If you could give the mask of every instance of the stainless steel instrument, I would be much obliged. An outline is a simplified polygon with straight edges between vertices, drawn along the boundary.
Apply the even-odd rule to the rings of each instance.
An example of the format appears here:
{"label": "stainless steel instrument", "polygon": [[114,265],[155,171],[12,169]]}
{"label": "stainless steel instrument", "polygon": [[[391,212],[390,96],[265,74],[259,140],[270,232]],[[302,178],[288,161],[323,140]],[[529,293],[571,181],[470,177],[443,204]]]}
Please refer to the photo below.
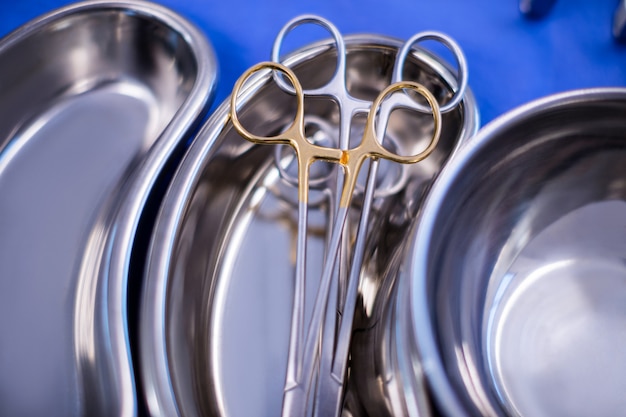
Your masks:
{"label": "stainless steel instrument", "polygon": [[[304,94],[301,86],[292,71],[278,63],[267,62],[255,66],[245,72],[235,85],[231,98],[231,120],[238,133],[251,142],[259,144],[287,144],[294,148],[298,161],[300,207],[308,205],[308,178],[310,165],[317,160],[322,160],[341,164],[345,172],[338,212],[332,228],[329,246],[311,319],[300,360],[289,354],[288,363],[297,363],[288,367],[288,371],[283,409],[283,415],[299,415],[306,414],[307,402],[311,394],[310,388],[313,377],[321,328],[331,289],[333,273],[340,245],[358,174],[366,159],[387,159],[394,162],[409,164],[421,161],[433,151],[439,139],[441,128],[439,108],[435,98],[420,84],[408,82],[398,82],[387,87],[374,101],[365,126],[365,132],[361,142],[354,148],[346,150],[316,145],[309,142],[304,133]],[[250,133],[240,122],[236,111],[239,92],[248,78],[255,73],[267,69],[276,70],[286,75],[295,90],[297,101],[297,108],[294,121],[286,131],[274,136],[264,137]],[[382,145],[383,140],[375,133],[375,119],[382,107],[384,100],[403,90],[412,90],[424,96],[432,109],[434,124],[432,138],[427,147],[417,153],[405,156],[391,152]],[[304,293],[294,301],[294,307],[297,311],[296,318],[303,318],[304,307],[299,301],[304,301]],[[299,215],[298,230],[304,232],[304,237],[298,236],[298,241],[306,241],[307,225]],[[306,255],[306,249],[302,246],[298,246],[295,259],[304,259]],[[304,286],[303,276],[297,275],[296,289]],[[393,108],[380,118],[387,120]],[[303,260],[299,260],[297,264],[306,264]],[[341,402],[337,398],[337,408]],[[288,372],[294,368],[293,375]],[[296,343],[296,348],[301,347]]]}

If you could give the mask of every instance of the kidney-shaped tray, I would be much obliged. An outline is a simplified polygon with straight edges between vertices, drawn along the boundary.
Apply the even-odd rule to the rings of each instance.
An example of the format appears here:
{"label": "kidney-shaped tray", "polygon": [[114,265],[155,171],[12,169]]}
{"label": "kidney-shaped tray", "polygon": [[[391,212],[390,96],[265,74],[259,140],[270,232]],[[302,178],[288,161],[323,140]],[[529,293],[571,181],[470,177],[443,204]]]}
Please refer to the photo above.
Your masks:
{"label": "kidney-shaped tray", "polygon": [[42,415],[51,416],[94,415],[135,415],[137,409],[127,319],[135,307],[125,299],[141,276],[134,276],[127,282],[141,238],[134,238],[147,221],[141,216],[152,203],[159,173],[183,150],[187,133],[207,110],[215,82],[216,66],[212,48],[195,28],[179,16],[160,6],[138,1],[111,2],[91,1],[66,7],[26,24],[0,41],[0,289],[0,415]]}
{"label": "kidney-shaped tray", "polygon": [[[271,146],[251,145],[237,134],[228,118],[229,103],[221,105],[195,139],[178,170],[157,217],[148,263],[140,320],[141,370],[151,415],[178,416],[214,415],[250,417],[280,415],[293,293],[293,255],[297,218],[296,188],[280,180]],[[477,110],[470,92],[459,107],[443,116],[442,136],[437,151],[421,163],[409,167],[396,195],[376,198],[364,271],[364,287],[377,288],[393,253],[402,246],[429,182],[456,147],[477,131]],[[371,101],[390,81],[394,60],[401,41],[374,35],[347,36],[347,84],[352,95]],[[294,110],[285,93],[270,85],[268,74],[257,74],[242,94],[240,120],[258,134],[270,135],[290,125]],[[333,73],[337,56],[331,40],[303,48],[286,59],[305,88],[321,84]],[[422,50],[415,50],[404,68],[405,77],[423,83],[443,103],[456,87],[456,76],[438,59]],[[307,272],[307,304],[310,312],[321,272],[328,219],[328,203],[310,206]],[[403,113],[390,120],[387,132],[401,148],[424,146],[432,132],[432,115],[425,114],[412,118]],[[338,127],[338,111],[329,101],[313,100],[306,102],[307,130],[320,128],[324,137]],[[364,118],[354,120],[355,137],[363,133]],[[381,164],[381,172],[393,173],[393,166]],[[319,192],[312,192],[311,200],[324,201]],[[358,212],[358,197],[353,215]],[[356,224],[354,215],[350,227]]]}

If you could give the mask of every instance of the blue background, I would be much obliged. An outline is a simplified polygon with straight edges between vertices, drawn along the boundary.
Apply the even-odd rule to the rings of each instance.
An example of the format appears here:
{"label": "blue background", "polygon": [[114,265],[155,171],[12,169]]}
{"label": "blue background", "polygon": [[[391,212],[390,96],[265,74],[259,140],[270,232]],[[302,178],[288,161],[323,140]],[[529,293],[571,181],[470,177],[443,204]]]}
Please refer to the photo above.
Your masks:
{"label": "blue background", "polygon": [[[241,0],[212,1],[184,0],[159,0],[161,4],[169,7],[196,24],[208,37],[214,46],[219,62],[220,77],[215,106],[225,99],[239,75],[251,65],[268,59],[274,38],[285,22],[302,13],[316,13],[332,21],[343,34],[370,32],[406,39],[417,32],[431,29],[445,32],[455,38],[466,54],[470,73],[469,84],[477,99],[483,124],[509,110],[530,100],[565,90],[597,86],[626,86],[626,46],[616,44],[611,37],[612,18],[618,0],[560,0],[548,16],[539,20],[529,20],[520,15],[517,0],[392,0],[388,1],[360,0],[319,0],[315,1]],[[55,0],[2,1],[0,12],[0,37],[31,19],[70,2]]]}

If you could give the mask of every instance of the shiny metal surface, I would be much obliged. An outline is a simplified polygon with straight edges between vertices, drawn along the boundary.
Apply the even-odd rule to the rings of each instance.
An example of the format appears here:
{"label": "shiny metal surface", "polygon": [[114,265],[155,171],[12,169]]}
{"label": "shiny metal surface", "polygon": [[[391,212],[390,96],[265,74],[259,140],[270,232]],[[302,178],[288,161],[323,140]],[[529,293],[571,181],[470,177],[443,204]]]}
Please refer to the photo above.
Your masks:
{"label": "shiny metal surface", "polygon": [[[150,252],[142,301],[141,334],[142,369],[151,415],[175,415],[272,416],[280,414],[285,375],[293,293],[295,260],[294,253],[297,224],[297,188],[280,180],[271,148],[249,144],[236,133],[228,120],[229,106],[225,102],[212,116],[197,137],[176,174],[158,217]],[[472,96],[468,94],[459,108],[443,116],[441,143],[436,152],[408,172],[405,184],[396,196],[374,199],[370,242],[368,246],[377,256],[368,251],[369,266],[376,269],[388,259],[377,259],[379,248],[401,246],[403,241],[382,239],[412,221],[429,181],[460,140],[475,132],[478,114]],[[348,86],[352,95],[372,100],[389,83],[395,55],[401,43],[395,40],[372,35],[346,36]],[[239,114],[242,122],[258,135],[281,131],[293,120],[294,106],[278,88],[266,86],[269,74],[260,74],[242,94]],[[330,41],[302,49],[284,61],[294,70],[305,88],[322,83],[332,75],[336,58]],[[404,76],[427,86],[441,102],[451,97],[456,78],[442,63],[423,51],[409,57]],[[316,195],[310,199],[320,203],[309,207],[309,240],[307,244],[307,276],[320,277],[328,228],[329,200]],[[392,116],[388,131],[401,144],[430,137],[432,116],[424,114],[424,120],[400,113]],[[304,101],[307,112],[338,126],[337,108],[326,101]],[[312,279],[306,282],[306,305],[311,306],[319,283]],[[392,165],[383,163],[380,167],[382,173],[392,174]],[[355,126],[357,137],[364,127],[364,119],[359,119]],[[368,279],[377,282],[378,273]]]}
{"label": "shiny metal surface", "polygon": [[[216,68],[212,49],[194,27],[173,12],[151,3],[135,1],[114,2],[92,1],[66,7],[26,24],[0,41],[0,230],[0,415],[14,416],[135,415],[137,408],[127,322],[129,312],[136,308],[133,301],[127,305],[128,279],[141,217],[159,173],[180,152],[185,134],[204,112],[215,82]],[[132,286],[142,277],[135,275],[130,280]]]}
{"label": "shiny metal surface", "polygon": [[410,336],[402,348],[419,352],[431,390],[445,416],[623,416],[626,403],[620,387],[626,385],[626,357],[621,348],[626,342],[626,268],[623,260],[626,249],[623,232],[626,220],[626,88],[573,91],[528,104],[495,121],[484,129],[442,170],[427,199],[407,265],[400,278],[402,291],[411,295],[403,314],[397,313]]}

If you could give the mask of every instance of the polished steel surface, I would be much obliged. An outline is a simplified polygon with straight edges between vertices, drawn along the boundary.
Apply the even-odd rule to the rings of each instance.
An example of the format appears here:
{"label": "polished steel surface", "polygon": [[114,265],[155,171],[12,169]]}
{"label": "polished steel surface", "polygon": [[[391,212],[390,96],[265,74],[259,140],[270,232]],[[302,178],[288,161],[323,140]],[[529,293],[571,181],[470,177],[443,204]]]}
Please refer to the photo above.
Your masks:
{"label": "polished steel surface", "polygon": [[127,291],[127,283],[135,233],[150,191],[165,164],[184,143],[184,134],[204,111],[214,86],[216,67],[211,48],[194,27],[171,11],[150,3],[134,1],[114,2],[92,1],[66,7],[28,23],[0,41],[0,230],[0,416],[135,415],[137,408],[127,324]]}
{"label": "polished steel surface", "polygon": [[626,359],[622,347],[626,342],[626,268],[624,264],[626,212],[626,89],[577,90],[531,103],[502,117],[483,129],[443,170],[428,196],[402,277],[401,292],[409,293],[408,308],[398,314],[409,337],[402,349],[418,352],[431,390],[445,416],[623,416],[626,402],[620,387],[626,386]]}
{"label": "polished steel surface", "polygon": [[[152,415],[172,415],[272,416],[280,414],[285,374],[294,285],[295,245],[297,226],[297,188],[280,179],[271,147],[252,145],[240,137],[229,122],[229,105],[225,102],[211,117],[190,148],[176,174],[159,213],[150,251],[142,300],[141,330],[142,374]],[[442,116],[442,133],[438,149],[420,164],[411,165],[398,194],[374,199],[364,272],[369,290],[381,285],[378,274],[389,260],[386,255],[405,242],[389,238],[412,222],[429,182],[458,143],[475,132],[478,118],[472,96],[468,93],[458,109]],[[371,100],[389,84],[395,55],[402,42],[377,35],[346,36],[348,87],[352,95]],[[289,96],[267,83],[271,75],[265,73],[253,78],[241,95],[239,115],[243,124],[260,136],[279,133],[293,120],[295,107]],[[310,205],[307,250],[307,277],[320,277],[328,231],[332,192],[313,190]],[[305,88],[323,83],[331,76],[337,59],[331,40],[302,49],[285,59]],[[405,78],[425,85],[441,103],[450,98],[456,81],[453,72],[432,56],[421,51],[411,55],[405,68]],[[398,111],[393,114],[387,131],[402,148],[419,140],[425,143],[432,133],[432,116],[425,114],[417,118]],[[337,107],[326,101],[305,100],[306,112],[338,126]],[[311,306],[319,283],[313,279],[306,281],[306,305]],[[381,181],[394,174],[393,163],[380,165]],[[362,408],[360,396],[352,390],[347,401]],[[359,138],[364,130],[364,118],[359,118],[353,128]],[[357,224],[352,218],[348,226],[353,234]],[[358,210],[362,197],[357,197],[352,206]]]}

